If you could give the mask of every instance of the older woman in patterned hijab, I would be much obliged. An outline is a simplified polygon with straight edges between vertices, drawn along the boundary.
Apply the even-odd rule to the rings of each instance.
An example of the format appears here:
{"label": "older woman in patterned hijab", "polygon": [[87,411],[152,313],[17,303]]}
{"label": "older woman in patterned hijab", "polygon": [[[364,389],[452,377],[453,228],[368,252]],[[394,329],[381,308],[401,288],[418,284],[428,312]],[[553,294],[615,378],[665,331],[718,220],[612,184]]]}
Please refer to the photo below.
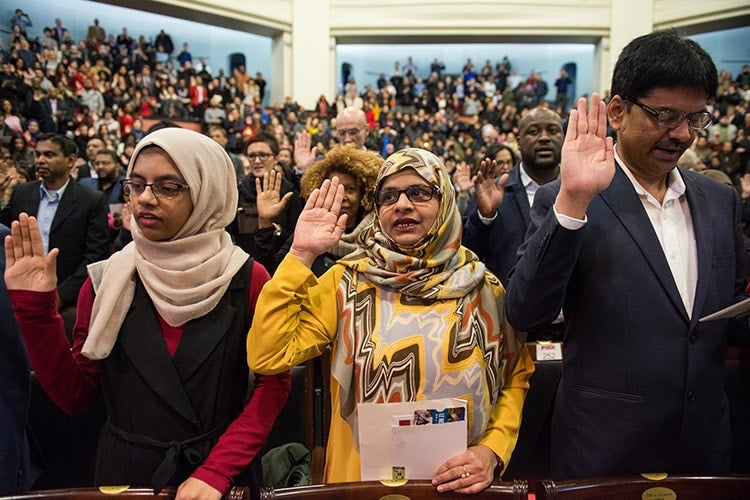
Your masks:
{"label": "older woman in patterned hijab", "polygon": [[434,473],[433,482],[439,491],[481,492],[505,467],[515,446],[525,394],[533,367],[521,336],[504,320],[504,288],[471,251],[461,246],[461,224],[451,180],[439,158],[422,149],[406,149],[388,156],[377,178],[375,196],[376,220],[358,236],[359,249],[342,260],[316,280],[308,268],[317,255],[336,242],[346,226],[346,215],[339,215],[343,189],[336,178],[326,182],[310,196],[297,227],[292,248],[263,291],[249,340],[255,347],[248,357],[252,369],[262,373],[276,373],[317,355],[332,345],[331,397],[333,406],[324,478],[326,482],[360,481],[359,449],[356,404],[415,401],[454,397],[468,400],[468,450],[443,462]]}

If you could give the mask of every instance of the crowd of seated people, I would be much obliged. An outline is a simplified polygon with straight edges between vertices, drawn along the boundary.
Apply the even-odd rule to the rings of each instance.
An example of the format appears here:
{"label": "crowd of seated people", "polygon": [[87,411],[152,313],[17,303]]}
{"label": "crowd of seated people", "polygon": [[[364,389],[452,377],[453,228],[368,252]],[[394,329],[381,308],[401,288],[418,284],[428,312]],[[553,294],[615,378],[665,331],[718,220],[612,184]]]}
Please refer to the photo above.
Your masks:
{"label": "crowd of seated people", "polygon": [[[429,150],[444,162],[450,174],[467,166],[474,175],[494,144],[505,144],[519,158],[518,134],[520,121],[535,107],[549,107],[567,125],[568,101],[558,98],[547,100],[548,91],[568,87],[563,72],[555,82],[548,82],[533,70],[523,76],[507,57],[495,62],[488,60],[478,67],[469,59],[462,68],[448,68],[438,60],[396,62],[390,76],[383,72],[375,85],[360,87],[350,75],[335,96],[321,95],[313,109],[304,109],[290,96],[266,107],[266,77],[240,66],[229,71],[209,67],[204,57],[193,59],[186,41],[179,52],[163,29],[152,43],[147,35],[131,36],[125,27],[119,34],[107,33],[96,20],[84,37],[76,41],[70,31],[49,26],[34,38],[15,24],[0,51],[0,100],[3,116],[0,125],[0,209],[8,203],[16,185],[35,179],[35,144],[42,134],[52,132],[68,136],[77,143],[79,160],[71,175],[79,183],[87,177],[99,178],[97,165],[116,158],[123,174],[139,141],[149,132],[146,121],[162,126],[171,122],[192,122],[230,153],[240,190],[246,177],[253,175],[253,163],[271,161],[265,171],[276,170],[285,176],[299,212],[302,205],[298,177],[305,169],[295,169],[294,152],[301,135],[309,136],[314,156],[320,160],[341,141],[338,135],[336,116],[345,109],[358,108],[364,113],[365,147],[385,157],[401,148],[416,147]],[[743,225],[750,237],[750,68],[746,64],[737,76],[721,71],[717,93],[709,108],[715,118],[713,126],[701,132],[681,163],[692,170],[714,169],[725,173],[740,193],[745,206]],[[130,241],[128,215],[110,213],[110,252]],[[273,225],[280,244],[285,243],[291,232],[290,228]],[[88,182],[88,187],[102,187],[105,183]],[[255,188],[254,178],[244,184]],[[99,149],[87,148],[94,141]],[[107,175],[119,180],[122,175]]]}

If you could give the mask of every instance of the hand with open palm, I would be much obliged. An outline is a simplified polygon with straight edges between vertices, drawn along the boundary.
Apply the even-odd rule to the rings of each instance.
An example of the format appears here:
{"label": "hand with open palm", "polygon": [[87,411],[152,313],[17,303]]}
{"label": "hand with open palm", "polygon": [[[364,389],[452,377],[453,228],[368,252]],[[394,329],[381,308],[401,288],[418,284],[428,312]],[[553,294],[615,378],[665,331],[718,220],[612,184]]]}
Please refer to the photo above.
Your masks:
{"label": "hand with open palm", "polygon": [[591,99],[591,105],[587,113],[585,97],[578,100],[577,108],[571,111],[566,135],[562,150],[561,169],[561,187],[555,203],[556,212],[578,219],[584,219],[589,204],[593,198],[608,187],[614,177],[615,169],[613,139],[607,136],[606,105],[595,92]]}
{"label": "hand with open palm", "polygon": [[282,212],[293,193],[288,191],[282,198],[280,193],[283,177],[281,173],[274,171],[264,173],[263,179],[256,178],[256,199],[258,214],[258,228],[271,227],[275,218]]}
{"label": "hand with open palm", "polygon": [[338,243],[346,228],[347,214],[339,215],[344,193],[344,186],[340,184],[338,177],[334,177],[330,180],[326,179],[321,186],[312,192],[297,222],[292,245],[289,252],[297,258],[304,264],[310,267],[317,256],[324,253]]}
{"label": "hand with open palm", "polygon": [[20,213],[18,221],[14,221],[11,226],[11,235],[6,236],[4,243],[6,260],[5,279],[7,290],[27,290],[41,292],[48,292],[56,289],[57,284],[56,269],[56,260],[58,249],[53,249],[45,256],[41,233],[36,218],[29,216],[25,213]]}
{"label": "hand with open palm", "polygon": [[294,154],[295,165],[299,171],[303,172],[315,161],[316,155],[314,146],[311,147],[311,138],[308,132],[302,130],[295,139]]}
{"label": "hand with open palm", "polygon": [[473,180],[475,189],[477,206],[480,215],[486,218],[490,218],[494,216],[502,202],[504,197],[504,189],[508,179],[508,174],[503,174],[497,183],[494,182],[494,173],[497,169],[497,161],[486,158],[480,163],[480,167]]}

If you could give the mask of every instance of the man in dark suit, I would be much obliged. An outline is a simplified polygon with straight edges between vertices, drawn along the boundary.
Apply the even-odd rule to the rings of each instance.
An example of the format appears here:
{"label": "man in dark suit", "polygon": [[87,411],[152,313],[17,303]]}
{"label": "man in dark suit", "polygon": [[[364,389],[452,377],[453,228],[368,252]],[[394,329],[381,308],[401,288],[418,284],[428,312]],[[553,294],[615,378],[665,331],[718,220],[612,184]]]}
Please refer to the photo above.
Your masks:
{"label": "man in dark suit", "polygon": [[[615,64],[608,106],[594,93],[589,111],[583,98],[572,111],[562,152],[561,179],[539,188],[532,209],[528,237],[521,249],[523,254],[509,280],[506,298],[507,319],[519,330],[530,330],[555,320],[562,306],[565,327],[562,376],[556,397],[552,428],[552,477],[560,479],[656,472],[720,475],[730,472],[730,437],[728,403],[724,392],[725,352],[729,333],[748,335],[748,320],[726,319],[699,322],[701,318],[742,298],[747,275],[745,253],[739,227],[741,215],[739,195],[734,189],[693,172],[676,168],[678,158],[712,121],[704,106],[717,90],[717,70],[709,55],[699,46],[670,30],[648,34],[629,42]],[[616,148],[607,134],[607,118],[617,137]]]}
{"label": "man in dark suit", "polygon": [[[0,420],[4,429],[0,434],[0,495],[11,495],[24,492],[31,486],[29,451],[25,430],[29,406],[31,373],[26,349],[12,311],[4,280],[0,279],[0,378],[3,382],[0,386]],[[0,224],[0,239],[4,240],[10,232],[6,226]],[[0,273],[5,271],[5,253],[0,251]]]}
{"label": "man in dark suit", "polygon": [[484,161],[475,179],[475,194],[470,199],[464,214],[464,228],[462,244],[475,252],[486,265],[502,282],[506,283],[508,274],[518,260],[517,251],[523,242],[528,225],[530,207],[537,189],[541,186],[556,179],[559,174],[560,155],[563,141],[563,130],[561,117],[549,109],[535,108],[521,120],[518,140],[521,152],[521,161],[508,176],[496,176],[495,171],[502,166],[493,157]]}
{"label": "man in dark suit", "polygon": [[80,185],[69,176],[76,159],[76,147],[74,141],[62,135],[49,133],[41,136],[36,145],[37,156],[36,171],[40,180],[16,186],[8,205],[0,213],[0,223],[8,225],[23,212],[37,217],[43,237],[46,252],[53,248],[60,250],[57,260],[58,296],[58,308],[66,322],[67,332],[72,331],[72,325],[75,319],[75,308],[79,291],[87,276],[86,266],[91,263],[108,258],[109,248],[107,218],[108,208],[103,194]]}

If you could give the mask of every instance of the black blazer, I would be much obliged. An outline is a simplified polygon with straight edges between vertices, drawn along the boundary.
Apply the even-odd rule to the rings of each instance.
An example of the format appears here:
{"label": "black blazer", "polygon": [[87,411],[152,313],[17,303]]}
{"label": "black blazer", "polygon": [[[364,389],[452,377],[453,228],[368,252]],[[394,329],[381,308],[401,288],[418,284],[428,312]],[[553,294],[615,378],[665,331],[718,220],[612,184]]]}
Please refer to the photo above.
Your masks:
{"label": "black blazer", "polygon": [[485,225],[479,218],[476,199],[476,195],[471,196],[464,214],[464,224],[462,240],[462,244],[476,253],[490,271],[497,276],[505,286],[508,274],[518,261],[517,252],[524,240],[529,221],[529,212],[530,208],[525,189],[520,178],[520,164],[517,164],[511,173],[505,187],[503,200],[497,211],[497,216],[490,225]]}
{"label": "black blazer", "polygon": [[563,307],[565,332],[562,376],[556,397],[552,427],[552,474],[555,479],[618,475],[655,471],[671,473],[720,474],[729,473],[730,449],[729,407],[724,390],[725,355],[729,332],[747,336],[747,319],[698,322],[701,317],[726,307],[745,295],[746,255],[740,231],[741,202],[735,189],[693,172],[680,170],[693,223],[697,258],[697,281],[693,308],[689,316],[681,299],[666,258],[642,204],[626,174],[618,167],[612,183],[589,204],[586,225],[574,232],[559,225],[551,208],[560,186],[559,180],[539,188],[531,212],[529,235],[521,250],[525,250],[510,278],[506,298],[507,319],[514,327],[525,331],[553,321]]}
{"label": "black blazer", "polygon": [[[57,259],[58,294],[65,305],[75,305],[81,287],[87,276],[86,265],[109,257],[109,245],[107,215],[108,208],[103,194],[79,185],[72,177],[61,198],[51,226],[49,248],[56,248],[60,250]],[[16,186],[9,204],[0,213],[0,223],[8,225],[20,215],[21,211],[36,217],[39,209],[41,180]]]}

